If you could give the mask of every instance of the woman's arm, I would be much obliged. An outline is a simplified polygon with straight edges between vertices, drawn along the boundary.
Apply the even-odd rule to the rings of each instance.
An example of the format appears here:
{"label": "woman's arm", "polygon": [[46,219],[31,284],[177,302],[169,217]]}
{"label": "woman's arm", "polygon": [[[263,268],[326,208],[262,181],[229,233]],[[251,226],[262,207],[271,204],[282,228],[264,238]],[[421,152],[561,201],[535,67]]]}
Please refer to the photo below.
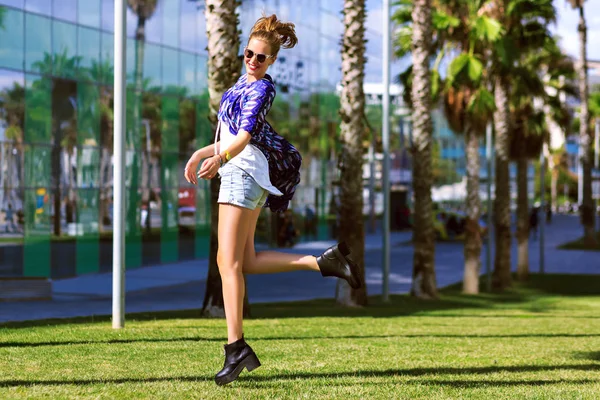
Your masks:
{"label": "woman's arm", "polygon": [[[190,159],[190,161],[194,161],[198,162],[205,158],[210,157],[208,156],[214,155],[214,144],[210,144],[194,152]],[[220,141],[217,141],[216,144],[218,153],[220,150]]]}
{"label": "woman's arm", "polygon": [[221,164],[225,163],[239,154],[247,145],[251,139],[250,133],[245,130],[241,129],[236,136],[236,137],[226,151],[220,152],[205,161],[198,173],[198,177],[205,179],[210,179],[215,176],[217,171]]}

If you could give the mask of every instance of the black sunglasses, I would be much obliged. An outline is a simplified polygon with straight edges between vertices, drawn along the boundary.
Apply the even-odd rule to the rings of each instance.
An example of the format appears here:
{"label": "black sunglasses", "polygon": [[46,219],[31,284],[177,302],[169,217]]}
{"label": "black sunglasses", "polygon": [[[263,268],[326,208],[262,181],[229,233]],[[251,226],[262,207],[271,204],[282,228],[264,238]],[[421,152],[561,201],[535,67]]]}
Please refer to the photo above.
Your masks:
{"label": "black sunglasses", "polygon": [[262,63],[266,61],[266,59],[271,58],[274,56],[272,55],[258,54],[247,48],[245,48],[244,51],[244,56],[248,59],[252,59],[256,54],[256,60],[260,63]]}

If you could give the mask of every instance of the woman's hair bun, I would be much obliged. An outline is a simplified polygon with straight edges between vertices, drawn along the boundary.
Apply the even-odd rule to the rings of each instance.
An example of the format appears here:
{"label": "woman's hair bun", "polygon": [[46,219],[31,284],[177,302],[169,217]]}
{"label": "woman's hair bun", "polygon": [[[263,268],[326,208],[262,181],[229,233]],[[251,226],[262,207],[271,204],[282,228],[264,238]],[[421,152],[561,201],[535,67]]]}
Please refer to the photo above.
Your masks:
{"label": "woman's hair bun", "polygon": [[[278,45],[285,48],[293,48],[298,42],[295,31],[295,25],[292,23],[279,21],[275,14],[268,16],[264,15],[256,21],[251,31],[250,38],[257,37],[257,38],[266,39],[270,36],[274,35],[274,39],[278,41]],[[275,43],[271,43],[272,47]]]}

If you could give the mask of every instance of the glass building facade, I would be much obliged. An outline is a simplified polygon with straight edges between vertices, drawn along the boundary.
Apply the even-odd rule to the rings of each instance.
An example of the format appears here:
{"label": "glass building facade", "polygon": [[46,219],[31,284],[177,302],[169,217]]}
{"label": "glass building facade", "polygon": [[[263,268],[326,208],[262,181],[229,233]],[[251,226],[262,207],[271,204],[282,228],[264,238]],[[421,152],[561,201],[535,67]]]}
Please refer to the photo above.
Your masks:
{"label": "glass building facade", "polygon": [[[0,0],[0,241],[0,276],[31,276],[60,278],[112,269],[112,247],[113,47],[114,17],[113,0]],[[127,196],[126,250],[127,269],[207,256],[210,214],[209,189],[205,182],[193,187],[183,179],[183,167],[194,150],[213,141],[208,116],[206,33],[203,1],[159,0],[153,14],[144,21],[127,9],[127,81],[126,180]],[[339,131],[337,86],[341,78],[340,51],[342,0],[244,0],[239,9],[242,47],[254,22],[264,12],[296,23],[299,44],[295,49],[283,50],[271,71],[279,92],[269,116],[272,126],[299,148],[304,157],[302,181],[291,207],[301,214],[307,205],[315,211],[323,229],[335,163],[336,137]],[[367,81],[381,81],[381,36],[379,20],[369,18],[367,31],[368,49]],[[269,213],[264,211],[257,240],[272,241]],[[381,0],[368,0],[368,10],[381,9]],[[146,40],[135,40],[140,27]]]}

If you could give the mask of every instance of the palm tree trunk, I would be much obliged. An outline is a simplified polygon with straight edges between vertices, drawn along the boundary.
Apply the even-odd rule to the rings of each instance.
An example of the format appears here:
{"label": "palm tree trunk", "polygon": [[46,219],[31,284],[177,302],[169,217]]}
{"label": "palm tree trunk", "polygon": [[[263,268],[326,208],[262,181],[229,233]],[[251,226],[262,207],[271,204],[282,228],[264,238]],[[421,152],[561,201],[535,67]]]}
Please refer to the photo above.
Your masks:
{"label": "palm tree trunk", "polygon": [[338,280],[336,294],[336,303],[347,306],[367,305],[366,285],[364,285],[364,223],[363,216],[362,177],[363,155],[362,142],[364,134],[364,115],[365,99],[363,85],[364,80],[365,52],[365,0],[345,0],[343,12],[344,32],[342,42],[342,91],[340,101],[341,131],[342,149],[340,169],[341,169],[340,216],[340,241],[345,241],[352,250],[352,257],[361,269],[361,279],[363,283],[360,288],[355,290],[350,288],[346,281]]}
{"label": "palm tree trunk", "polygon": [[479,141],[476,133],[472,128],[467,128],[465,134],[466,159],[467,181],[467,213],[466,234],[464,246],[464,256],[465,260],[463,286],[463,292],[467,294],[477,294],[479,291],[479,279],[481,260],[481,254],[482,242],[480,232],[479,223],[481,208],[481,202],[479,192],[480,158],[479,155]]}
{"label": "palm tree trunk", "polygon": [[411,294],[418,297],[434,298],[438,297],[434,264],[434,237],[432,216],[433,208],[431,197],[432,173],[432,134],[430,78],[429,62],[431,47],[432,33],[431,0],[415,0],[412,14],[413,26],[412,44],[413,82],[411,95],[413,106],[413,138],[414,142],[413,157],[413,186],[415,203],[413,280]]}
{"label": "palm tree trunk", "polygon": [[518,191],[517,200],[517,232],[518,254],[517,276],[518,280],[523,281],[527,279],[529,274],[529,255],[528,251],[529,239],[529,215],[528,192],[528,183],[527,174],[528,162],[525,156],[520,155],[517,160],[517,186]]}
{"label": "palm tree trunk", "polygon": [[[208,65],[209,115],[213,131],[216,129],[217,115],[221,99],[225,91],[235,83],[240,76],[241,68],[241,60],[238,56],[240,41],[238,30],[238,17],[235,11],[239,1],[233,0],[206,0],[205,15],[208,40]],[[209,265],[202,315],[224,317],[222,291],[222,283],[216,259],[218,246],[218,222],[217,201],[220,184],[217,179],[213,179],[210,184],[211,192],[211,225]],[[249,316],[249,306],[246,295],[244,302],[244,315]]]}
{"label": "palm tree trunk", "polygon": [[580,20],[578,28],[580,41],[579,87],[581,100],[580,123],[580,133],[581,159],[583,174],[583,202],[581,210],[581,217],[584,227],[584,240],[586,244],[591,246],[595,245],[595,221],[592,195],[591,172],[591,143],[592,139],[589,127],[589,101],[588,97],[589,91],[588,83],[587,62],[586,48],[587,40],[587,30],[584,12],[583,0],[579,7]]}
{"label": "palm tree trunk", "polygon": [[509,154],[510,147],[509,126],[509,103],[508,99],[509,89],[508,82],[502,77],[496,77],[495,100],[497,109],[494,113],[494,120],[496,135],[496,176],[495,199],[495,228],[496,242],[495,263],[492,284],[494,289],[503,290],[511,286],[511,230],[510,197]]}

